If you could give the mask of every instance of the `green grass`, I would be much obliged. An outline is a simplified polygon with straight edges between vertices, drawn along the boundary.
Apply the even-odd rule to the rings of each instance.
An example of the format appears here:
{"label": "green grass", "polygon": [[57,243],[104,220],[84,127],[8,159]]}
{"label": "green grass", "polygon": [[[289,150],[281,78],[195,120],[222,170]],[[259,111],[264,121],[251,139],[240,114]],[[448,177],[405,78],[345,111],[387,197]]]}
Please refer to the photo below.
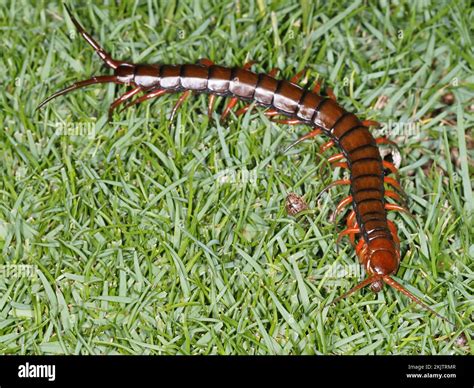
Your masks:
{"label": "green grass", "polygon": [[[120,2],[119,6],[69,4],[84,27],[118,58],[151,63],[193,63],[204,56],[222,65],[237,66],[254,59],[254,71],[266,72],[277,66],[285,79],[308,67],[308,83],[319,77],[333,87],[340,103],[364,118],[415,126],[406,133],[388,132],[398,142],[403,160],[400,177],[417,220],[393,213],[402,241],[403,260],[396,279],[460,327],[457,331],[389,288],[375,295],[366,289],[331,307],[329,302],[358,282],[355,252],[345,240],[336,252],[336,230],[328,217],[348,190],[340,187],[316,202],[319,191],[344,172],[332,169],[318,150],[323,138],[304,143],[283,155],[280,150],[309,128],[271,124],[258,109],[238,119],[234,117],[221,126],[217,120],[225,102],[221,101],[212,121],[207,120],[205,95],[187,100],[172,124],[167,120],[176,97],[168,96],[115,115],[113,123],[106,123],[107,107],[122,89],[111,85],[93,87],[56,99],[39,112],[33,111],[42,99],[72,81],[108,73],[90,47],[77,35],[61,4],[24,1],[0,3],[1,52],[0,209],[0,354],[470,354],[474,341],[461,348],[454,343],[459,332],[472,333],[474,274],[473,173],[473,10],[466,1],[424,1],[387,6],[385,2],[349,2],[275,1],[164,1]],[[285,214],[284,201],[290,190],[304,195],[312,210],[296,219]],[[349,276],[335,276],[331,268],[351,270]],[[451,106],[442,102],[447,92],[456,98]],[[36,276],[26,271],[37,267]]]}

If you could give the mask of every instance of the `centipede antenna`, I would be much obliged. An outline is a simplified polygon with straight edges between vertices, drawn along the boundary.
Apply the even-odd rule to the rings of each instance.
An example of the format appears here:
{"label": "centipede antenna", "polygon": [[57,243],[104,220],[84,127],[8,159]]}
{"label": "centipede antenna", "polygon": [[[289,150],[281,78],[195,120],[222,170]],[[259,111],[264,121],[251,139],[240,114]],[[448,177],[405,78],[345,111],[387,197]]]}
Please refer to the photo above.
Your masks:
{"label": "centipede antenna", "polygon": [[340,296],[330,303],[330,305],[336,304],[337,303],[341,300],[345,298],[353,293],[378,280],[378,278],[374,277],[369,277],[364,280],[351,289],[347,292]]}
{"label": "centipede antenna", "polygon": [[404,287],[389,276],[385,276],[381,279],[387,284],[398,291],[402,293],[416,303],[439,318],[450,324],[455,328],[457,326],[452,322],[445,317],[441,315],[435,311],[411,293]]}

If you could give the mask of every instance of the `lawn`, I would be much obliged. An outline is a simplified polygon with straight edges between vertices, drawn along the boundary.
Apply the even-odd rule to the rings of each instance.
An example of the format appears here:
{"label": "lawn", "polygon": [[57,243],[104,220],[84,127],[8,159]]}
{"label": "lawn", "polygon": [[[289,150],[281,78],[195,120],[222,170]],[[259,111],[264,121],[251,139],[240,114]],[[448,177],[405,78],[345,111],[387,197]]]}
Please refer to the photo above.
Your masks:
{"label": "lawn", "polygon": [[[304,68],[308,70],[301,84],[319,80],[333,89],[341,105],[365,119],[377,120],[384,126],[373,135],[384,133],[398,144],[401,157],[400,181],[409,197],[408,205],[415,218],[398,213],[389,214],[399,228],[403,260],[395,279],[457,325],[455,329],[388,287],[376,295],[367,288],[332,306],[330,302],[364,278],[351,245],[345,240],[336,248],[336,235],[344,226],[344,216],[337,225],[328,219],[347,191],[343,186],[317,198],[324,186],[348,173],[331,167],[319,148],[326,138],[305,141],[284,154],[283,149],[309,128],[272,123],[259,108],[219,123],[225,100],[220,99],[211,121],[207,116],[207,95],[188,99],[170,123],[169,115],[178,96],[166,96],[117,113],[107,122],[107,107],[125,88],[109,84],[91,87],[55,99],[40,111],[34,110],[46,96],[77,80],[110,73],[87,43],[77,34],[61,3],[25,1],[0,3],[1,57],[0,128],[0,354],[472,354],[474,342],[470,339],[463,347],[457,339],[461,332],[472,336],[474,311],[474,216],[473,182],[474,64],[472,29],[474,9],[467,1],[378,2],[225,0],[106,2],[102,5],[68,1],[79,22],[116,58],[146,63],[195,63],[202,57],[232,68],[254,60],[253,71],[267,72],[278,66],[279,77],[288,79]],[[310,209],[295,218],[285,213],[285,198],[291,191],[303,196]]]}

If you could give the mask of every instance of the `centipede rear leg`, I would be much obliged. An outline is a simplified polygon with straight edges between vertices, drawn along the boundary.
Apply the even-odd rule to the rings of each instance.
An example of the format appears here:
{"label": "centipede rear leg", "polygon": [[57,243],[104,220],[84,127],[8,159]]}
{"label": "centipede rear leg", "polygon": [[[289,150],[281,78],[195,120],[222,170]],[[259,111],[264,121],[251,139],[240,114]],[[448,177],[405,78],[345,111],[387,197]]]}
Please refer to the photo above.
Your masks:
{"label": "centipede rear leg", "polygon": [[122,111],[130,107],[141,103],[147,100],[155,98],[159,98],[161,96],[165,94],[170,93],[170,91],[165,89],[159,88],[155,88],[157,89],[152,89],[147,93],[132,101],[131,101],[124,106],[121,111]]}
{"label": "centipede rear leg", "polygon": [[109,121],[111,120],[113,113],[115,109],[126,101],[130,99],[135,95],[143,90],[140,86],[138,86],[134,88],[125,93],[114,101],[110,106],[108,112],[108,117]]}

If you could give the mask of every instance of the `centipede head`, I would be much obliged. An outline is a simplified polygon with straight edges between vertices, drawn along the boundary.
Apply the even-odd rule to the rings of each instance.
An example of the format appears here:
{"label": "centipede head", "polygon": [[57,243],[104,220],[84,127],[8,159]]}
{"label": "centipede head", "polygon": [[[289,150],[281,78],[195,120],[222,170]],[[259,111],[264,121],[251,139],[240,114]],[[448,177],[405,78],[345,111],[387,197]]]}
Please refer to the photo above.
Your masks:
{"label": "centipede head", "polygon": [[136,65],[126,62],[113,59],[110,54],[105,51],[84,29],[73,15],[67,5],[64,5],[69,16],[79,33],[95,51],[107,67],[114,70],[114,75],[104,75],[94,76],[89,79],[77,82],[55,93],[39,104],[37,110],[56,97],[66,94],[74,90],[82,88],[90,85],[104,83],[131,84],[134,82],[134,78]]}
{"label": "centipede head", "polygon": [[438,317],[454,326],[456,325],[443,316],[439,314],[415,296],[403,286],[390,276],[397,272],[400,260],[400,253],[397,244],[393,244],[393,241],[383,239],[373,240],[370,244],[362,243],[357,252],[362,263],[365,264],[368,277],[347,292],[335,299],[331,304],[334,304],[347,297],[353,293],[367,286],[374,292],[380,292],[385,284],[400,292],[406,296],[426,310]]}

